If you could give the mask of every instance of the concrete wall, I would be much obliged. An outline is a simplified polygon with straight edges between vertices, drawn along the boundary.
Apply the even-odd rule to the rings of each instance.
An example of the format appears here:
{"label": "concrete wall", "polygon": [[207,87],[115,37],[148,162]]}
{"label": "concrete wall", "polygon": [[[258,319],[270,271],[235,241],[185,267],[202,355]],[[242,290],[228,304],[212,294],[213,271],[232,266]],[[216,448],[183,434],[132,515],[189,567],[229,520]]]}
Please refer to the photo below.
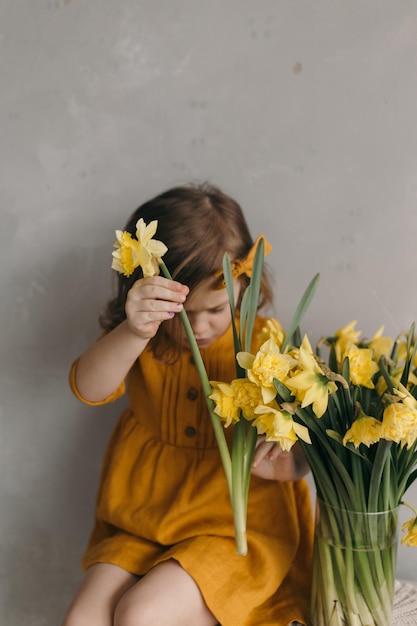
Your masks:
{"label": "concrete wall", "polygon": [[[312,274],[321,272],[321,285],[303,327],[315,339],[355,319],[367,337],[384,322],[387,333],[395,335],[417,318],[417,293],[414,274],[417,227],[417,6],[414,0],[387,2],[380,0],[87,0],[0,0],[0,212],[0,280],[1,556],[1,624],[57,625],[80,578],[79,560],[89,532],[103,451],[121,405],[99,410],[85,408],[72,397],[66,382],[71,360],[97,336],[97,314],[110,293],[112,278],[109,267],[114,231],[140,202],[174,184],[208,178],[242,202],[254,234],[266,232],[275,249],[270,257],[277,288],[277,313],[285,324]],[[401,548],[397,576],[417,580],[417,551]],[[417,488],[412,488],[408,499],[417,503]]]}

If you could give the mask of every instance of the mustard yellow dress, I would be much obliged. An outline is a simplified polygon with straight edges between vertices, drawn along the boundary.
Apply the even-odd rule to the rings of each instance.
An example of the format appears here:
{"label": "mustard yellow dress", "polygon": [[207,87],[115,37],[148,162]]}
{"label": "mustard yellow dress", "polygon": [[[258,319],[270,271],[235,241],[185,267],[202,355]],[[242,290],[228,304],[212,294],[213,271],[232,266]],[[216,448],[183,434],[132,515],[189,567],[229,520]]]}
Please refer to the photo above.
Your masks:
{"label": "mustard yellow dress", "polygon": [[[228,491],[216,441],[197,372],[189,352],[185,350],[176,365],[167,366],[153,358],[151,351],[146,349],[131,368],[126,380],[114,394],[101,402],[89,403],[81,397],[75,386],[76,360],[70,372],[71,387],[78,398],[89,404],[103,404],[119,397],[127,390],[128,404],[117,423],[106,452],[97,499],[94,527],[82,563],[84,570],[98,562],[112,563],[132,573],[143,576],[154,564],[173,558],[196,580],[208,607],[222,626],[287,626],[293,619],[307,624],[309,605],[313,527],[310,494],[306,481],[280,482],[252,477],[248,505],[247,528],[248,556],[237,556],[235,547],[233,521]],[[209,379],[228,382],[236,377],[232,328],[202,352]],[[230,427],[225,431],[229,440],[233,431]]]}

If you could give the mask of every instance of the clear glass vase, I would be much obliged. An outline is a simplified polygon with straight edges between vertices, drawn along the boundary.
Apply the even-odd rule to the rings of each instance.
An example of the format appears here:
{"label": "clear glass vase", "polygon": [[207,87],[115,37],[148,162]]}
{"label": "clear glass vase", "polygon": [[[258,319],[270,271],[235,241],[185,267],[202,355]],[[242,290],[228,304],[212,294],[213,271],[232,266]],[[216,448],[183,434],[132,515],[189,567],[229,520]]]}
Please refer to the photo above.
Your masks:
{"label": "clear glass vase", "polygon": [[318,499],[316,503],[316,518],[311,606],[311,626],[390,626],[394,592],[397,550],[398,509],[372,513],[350,511],[334,507]]}

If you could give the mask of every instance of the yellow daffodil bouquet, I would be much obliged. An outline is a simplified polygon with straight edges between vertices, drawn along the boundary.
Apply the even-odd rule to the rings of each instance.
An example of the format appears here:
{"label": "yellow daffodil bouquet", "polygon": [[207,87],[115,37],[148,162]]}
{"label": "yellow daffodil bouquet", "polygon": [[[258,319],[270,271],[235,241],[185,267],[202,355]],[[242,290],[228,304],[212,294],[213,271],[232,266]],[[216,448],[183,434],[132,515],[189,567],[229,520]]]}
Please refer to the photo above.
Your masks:
{"label": "yellow daffodil bouquet", "polygon": [[[312,598],[312,626],[386,626],[390,625],[396,561],[396,535],[398,508],[403,503],[413,511],[413,518],[404,524],[402,543],[417,547],[417,509],[404,501],[404,494],[417,477],[417,344],[414,325],[394,341],[384,335],[382,326],[370,340],[362,339],[354,321],[330,336],[321,339],[314,352],[307,336],[303,338],[292,327],[286,335],[274,320],[269,320],[264,330],[266,340],[256,354],[237,352],[238,365],[246,371],[247,380],[259,388],[262,400],[253,410],[258,431],[287,450],[297,441],[304,451],[312,472],[317,492],[318,519],[316,528]],[[327,359],[322,358],[326,349]]]}
{"label": "yellow daffodil bouquet", "polygon": [[[237,554],[243,555],[247,554],[246,521],[247,503],[253,457],[258,434],[265,434],[265,419],[258,413],[262,411],[263,402],[261,390],[257,385],[246,377],[246,366],[236,361],[236,379],[229,384],[209,381],[203,360],[186,313],[183,308],[180,316],[201,382],[223,465],[230,495],[234,521]],[[147,226],[142,218],[136,223],[136,237],[125,231],[116,230],[116,241],[114,245],[112,268],[126,276],[130,276],[139,265],[145,278],[162,273],[167,279],[173,279],[162,258],[168,249],[164,243],[153,238],[157,229],[157,220],[152,221]],[[263,267],[264,251],[264,239],[260,237],[256,247],[250,282],[243,295],[238,322],[234,302],[232,269],[228,254],[224,255],[223,272],[230,305],[235,347],[235,352],[240,353],[251,346],[253,328],[257,312]],[[307,427],[285,418],[281,430],[276,429],[276,439],[285,449],[289,449],[298,436],[309,442]],[[317,281],[317,276],[311,283],[297,309],[291,326],[295,330],[313,294]],[[227,444],[224,428],[234,423],[231,451]],[[288,368],[294,363],[291,356],[283,355],[284,360],[288,361]],[[272,339],[267,345],[273,350]],[[272,321],[269,331],[273,332],[274,326]]]}

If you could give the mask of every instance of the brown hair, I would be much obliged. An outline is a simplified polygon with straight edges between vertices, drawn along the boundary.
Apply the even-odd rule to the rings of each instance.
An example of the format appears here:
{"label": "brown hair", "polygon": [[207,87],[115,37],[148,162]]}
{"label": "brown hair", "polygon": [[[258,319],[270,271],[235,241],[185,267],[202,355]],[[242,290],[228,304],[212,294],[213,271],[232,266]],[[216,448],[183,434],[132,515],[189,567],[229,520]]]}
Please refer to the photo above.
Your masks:
{"label": "brown hair", "polygon": [[[216,270],[222,267],[224,252],[228,253],[232,261],[244,258],[254,243],[240,205],[233,199],[218,188],[207,183],[196,185],[185,185],[168,190],[141,205],[130,217],[124,229],[135,236],[136,231],[136,223],[142,217],[146,224],[153,220],[158,220],[158,226],[155,238],[163,242],[169,248],[163,258],[173,278],[189,287],[191,291],[204,280],[212,277]],[[100,320],[101,328],[110,331],[126,319],[125,306],[128,291],[138,279],[142,277],[142,271],[140,267],[129,277],[118,274],[118,289],[116,297],[110,300]],[[156,357],[165,359],[169,352],[169,359],[178,354],[180,344],[181,322],[177,316],[172,320],[168,320],[162,324],[157,334],[151,341],[152,348]],[[267,273],[264,269],[259,308],[272,302],[272,291]],[[249,282],[245,275],[242,279],[242,292]]]}

